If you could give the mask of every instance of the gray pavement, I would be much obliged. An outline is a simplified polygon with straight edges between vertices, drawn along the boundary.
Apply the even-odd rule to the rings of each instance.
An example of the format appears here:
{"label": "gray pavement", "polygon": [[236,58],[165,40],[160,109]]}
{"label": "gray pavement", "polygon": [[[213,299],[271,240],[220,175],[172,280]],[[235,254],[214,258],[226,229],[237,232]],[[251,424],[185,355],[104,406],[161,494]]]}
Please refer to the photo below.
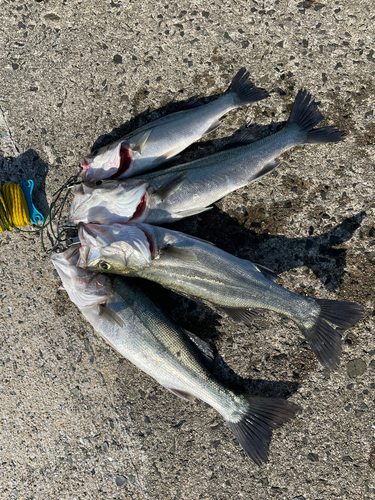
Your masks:
{"label": "gray pavement", "polygon": [[209,341],[216,349],[215,373],[230,385],[259,394],[288,397],[302,408],[296,418],[274,432],[268,463],[259,468],[248,459],[219,415],[200,401],[194,405],[176,398],[113,351],[91,328],[67,298],[48,256],[43,255],[38,236],[15,232],[0,233],[0,499],[283,499],[287,500],[370,499],[375,495],[375,361],[374,320],[375,276],[374,163],[374,82],[375,68],[373,2],[268,0],[193,2],[77,1],[0,1],[0,184],[32,178],[36,184],[35,203],[44,214],[57,188],[77,170],[79,160],[93,145],[108,142],[131,126],[137,126],[177,108],[179,103],[197,95],[205,97],[224,91],[239,68],[246,65],[255,83],[270,91],[270,99],[228,114],[221,129],[183,153],[182,161],[215,151],[227,137],[250,120],[255,139],[269,134],[287,117],[298,88],[306,87],[316,99],[328,125],[335,125],[348,134],[341,144],[300,147],[283,155],[283,163],[274,174],[223,199],[212,211],[172,226],[209,240],[225,250],[276,270],[286,288],[322,298],[356,300],[367,307],[367,317],[344,335],[342,360],[338,370],[330,375],[318,365],[294,324],[273,314],[260,315],[251,328],[235,322],[209,307],[150,286],[182,325]]}

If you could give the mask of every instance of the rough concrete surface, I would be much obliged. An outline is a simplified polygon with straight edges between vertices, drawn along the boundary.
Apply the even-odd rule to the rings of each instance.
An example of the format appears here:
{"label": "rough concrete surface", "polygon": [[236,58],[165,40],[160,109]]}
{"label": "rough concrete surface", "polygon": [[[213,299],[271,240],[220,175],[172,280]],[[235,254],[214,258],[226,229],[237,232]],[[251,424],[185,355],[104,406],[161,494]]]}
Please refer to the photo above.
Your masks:
{"label": "rough concrete surface", "polygon": [[282,155],[283,162],[274,174],[223,199],[211,212],[174,224],[173,228],[210,240],[223,249],[278,271],[283,285],[296,292],[323,298],[355,300],[367,307],[367,317],[343,335],[342,361],[337,372],[329,373],[320,367],[294,324],[274,314],[260,314],[251,328],[233,321],[218,311],[149,285],[183,326],[208,340],[216,349],[215,374],[233,387],[259,394],[287,397],[301,407],[297,417],[274,432],[268,462],[259,468],[247,458],[221,417],[204,403],[190,404],[173,396],[118,355],[98,336],[69,301],[48,257],[42,253],[38,235],[14,232],[0,233],[0,392],[0,499],[250,499],[323,500],[335,498],[362,499],[375,498],[375,350],[374,331],[375,265],[374,174],[374,9],[372,1],[216,0],[209,2],[35,0],[0,0],[0,183],[34,179],[36,206],[45,214],[54,192],[78,169],[79,160],[94,145],[106,144],[129,129],[161,116],[196,95],[204,98],[224,91],[237,70],[245,65],[256,84],[270,91],[270,99],[229,113],[218,131],[186,150],[180,162],[216,151],[226,138],[249,121],[256,139],[269,134],[286,120],[298,88],[306,87],[316,99],[327,124],[337,126],[347,134],[344,143],[299,147]]}

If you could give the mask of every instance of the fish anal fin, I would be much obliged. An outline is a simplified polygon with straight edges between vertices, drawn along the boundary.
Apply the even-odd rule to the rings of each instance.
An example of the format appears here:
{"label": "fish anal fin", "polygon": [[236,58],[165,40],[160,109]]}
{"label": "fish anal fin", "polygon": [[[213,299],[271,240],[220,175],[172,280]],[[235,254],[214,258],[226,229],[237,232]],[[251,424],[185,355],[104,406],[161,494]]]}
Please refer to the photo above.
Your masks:
{"label": "fish anal fin", "polygon": [[221,309],[230,317],[236,321],[242,322],[251,327],[253,321],[257,316],[260,311],[254,308],[244,309],[238,308],[222,307],[221,305]]}
{"label": "fish anal fin", "polygon": [[134,152],[136,151],[142,154],[142,151],[152,131],[152,129],[151,129],[147,131],[146,131],[134,146],[133,148],[132,148]]}
{"label": "fish anal fin", "polygon": [[212,209],[214,207],[205,207],[203,208],[198,208],[182,211],[174,213],[173,216],[175,218],[183,218],[199,214],[207,211]]}
{"label": "fish anal fin", "polygon": [[204,133],[202,136],[203,137],[213,132],[218,129],[221,125],[222,124],[219,120],[215,120],[210,126]]}
{"label": "fish anal fin", "polygon": [[187,330],[183,329],[183,332],[189,340],[197,349],[199,355],[205,367],[210,370],[212,367],[213,361],[215,357],[215,354],[211,345],[200,338],[191,332]]}
{"label": "fish anal fin", "polygon": [[281,164],[283,162],[277,162],[273,161],[263,166],[263,167],[255,176],[251,178],[251,182],[252,182],[261,178],[271,172]]}
{"label": "fish anal fin", "polygon": [[279,277],[275,272],[268,268],[259,264],[254,264],[258,269],[264,276],[265,278],[274,282],[276,282],[276,281]]}
{"label": "fish anal fin", "polygon": [[99,305],[99,316],[108,320],[111,324],[116,325],[123,327],[124,323],[120,316],[115,312],[109,308],[106,307],[102,305]]}
{"label": "fish anal fin", "polygon": [[172,245],[168,245],[168,246],[162,249],[161,248],[161,253],[184,261],[196,261],[197,259],[196,253],[192,251],[187,249],[182,248]]}
{"label": "fish anal fin", "polygon": [[164,154],[153,160],[153,163],[156,164],[162,163],[169,159],[173,157],[181,151],[181,146],[177,146]]}
{"label": "fish anal fin", "polygon": [[187,177],[187,172],[180,172],[171,178],[159,187],[152,195],[157,196],[161,199],[164,200],[178,189]]}
{"label": "fish anal fin", "polygon": [[195,399],[194,396],[187,392],[167,387],[168,390],[175,395],[180,398],[190,402],[195,403]]}

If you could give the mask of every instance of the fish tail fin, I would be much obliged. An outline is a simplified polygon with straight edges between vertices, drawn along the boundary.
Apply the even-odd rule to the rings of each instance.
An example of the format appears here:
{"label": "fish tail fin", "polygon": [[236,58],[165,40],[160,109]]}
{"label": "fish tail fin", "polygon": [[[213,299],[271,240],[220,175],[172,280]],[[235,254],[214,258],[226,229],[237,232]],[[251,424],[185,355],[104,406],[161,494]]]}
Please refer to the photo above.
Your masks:
{"label": "fish tail fin", "polygon": [[235,106],[238,107],[258,101],[262,100],[269,96],[268,92],[265,89],[256,87],[254,85],[250,80],[249,75],[245,68],[241,68],[235,76],[232,81],[226,93],[231,93],[235,94]]}
{"label": "fish tail fin", "polygon": [[267,460],[272,431],[276,427],[286,422],[293,417],[298,409],[298,406],[288,401],[281,399],[247,395],[243,395],[241,399],[240,408],[237,412],[233,420],[226,419],[227,423],[248,456],[258,465],[260,465]]}
{"label": "fish tail fin", "polygon": [[344,330],[352,326],[364,316],[365,309],[362,305],[352,302],[331,300],[319,299],[315,299],[320,309],[319,313],[313,324],[308,326],[299,325],[306,338],[308,343],[321,364],[329,370],[335,369],[338,365],[341,352],[341,334],[327,323],[327,321]]}
{"label": "fish tail fin", "polygon": [[319,111],[316,102],[313,100],[311,95],[305,90],[302,89],[298,91],[289,120],[287,125],[298,125],[303,136],[301,143],[306,144],[327,143],[343,141],[345,134],[334,127],[326,127],[315,130],[310,130],[314,127],[324,118]]}

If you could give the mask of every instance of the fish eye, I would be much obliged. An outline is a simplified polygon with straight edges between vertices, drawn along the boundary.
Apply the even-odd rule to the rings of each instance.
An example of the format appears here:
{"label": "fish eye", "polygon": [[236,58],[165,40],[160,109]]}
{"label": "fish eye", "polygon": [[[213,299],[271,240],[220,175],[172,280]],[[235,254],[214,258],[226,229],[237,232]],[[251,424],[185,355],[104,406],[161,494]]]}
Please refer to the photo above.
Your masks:
{"label": "fish eye", "polygon": [[108,263],[104,262],[100,262],[99,267],[100,265],[101,269],[106,270],[110,269],[110,265]]}
{"label": "fish eye", "polygon": [[96,181],[95,184],[97,186],[101,185],[103,182],[102,180],[98,180],[100,181]]}
{"label": "fish eye", "polygon": [[92,156],[96,156],[97,155],[99,150],[94,150],[91,154]]}

